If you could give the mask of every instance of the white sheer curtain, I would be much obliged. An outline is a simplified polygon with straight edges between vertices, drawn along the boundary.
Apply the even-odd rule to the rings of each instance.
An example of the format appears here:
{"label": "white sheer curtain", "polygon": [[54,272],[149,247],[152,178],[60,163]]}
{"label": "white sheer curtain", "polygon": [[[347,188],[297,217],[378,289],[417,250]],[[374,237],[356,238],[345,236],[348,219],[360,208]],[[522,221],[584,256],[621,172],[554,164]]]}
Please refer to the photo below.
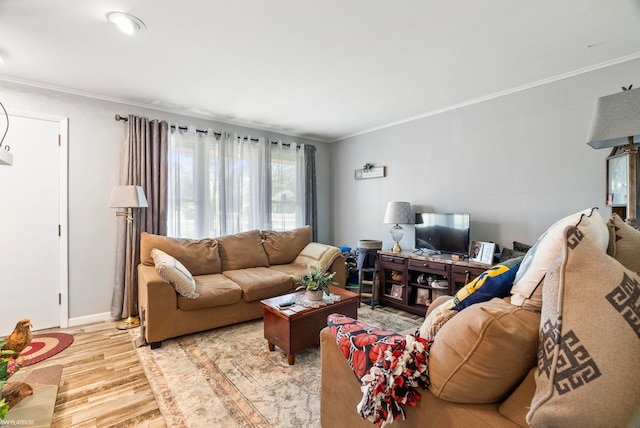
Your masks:
{"label": "white sheer curtain", "polygon": [[231,234],[254,229],[268,229],[270,222],[270,212],[267,208],[268,202],[265,197],[270,186],[270,172],[268,158],[269,147],[262,138],[253,141],[250,136],[242,137],[236,135],[220,139],[220,167],[218,171],[220,200],[219,214],[220,222],[220,235]]}
{"label": "white sheer curtain", "polygon": [[277,141],[272,144],[271,156],[272,180],[271,194],[272,206],[272,221],[271,228],[281,231],[288,230],[304,225],[305,217],[304,205],[305,197],[305,172],[304,149],[293,144],[286,144],[281,141]]}
{"label": "white sheer curtain", "polygon": [[[227,134],[216,137],[211,129],[200,133],[194,127],[182,128],[175,124],[170,139],[168,162],[168,236],[193,238],[214,237],[255,229],[272,229],[272,168],[274,164],[273,156],[277,156],[276,163],[298,163],[295,172],[304,168],[304,155],[301,149],[299,154],[282,144],[274,146],[260,138],[254,139]],[[290,222],[278,223],[278,231],[304,225],[303,207]],[[302,187],[302,197],[296,193],[295,200],[304,202],[304,179],[298,183],[299,176],[287,182],[291,186]],[[280,160],[280,149],[287,153],[292,160]]]}

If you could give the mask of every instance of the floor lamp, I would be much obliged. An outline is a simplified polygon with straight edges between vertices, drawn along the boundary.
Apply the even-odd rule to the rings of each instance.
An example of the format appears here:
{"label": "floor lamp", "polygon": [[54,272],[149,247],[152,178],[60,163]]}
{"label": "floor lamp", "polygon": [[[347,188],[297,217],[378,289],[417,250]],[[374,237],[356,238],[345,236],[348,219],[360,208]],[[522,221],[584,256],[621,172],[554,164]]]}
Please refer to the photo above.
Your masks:
{"label": "floor lamp", "polygon": [[123,321],[117,322],[116,327],[121,330],[131,329],[140,325],[140,320],[138,316],[133,316],[134,264],[135,264],[133,242],[134,242],[133,231],[133,222],[134,218],[133,211],[134,208],[144,208],[148,207],[147,200],[143,189],[139,186],[131,185],[125,186],[114,186],[112,190],[108,206],[111,208],[126,208],[126,211],[116,211],[116,216],[125,216],[127,221],[126,236],[126,249],[127,261],[125,266],[128,274],[128,293],[127,318]]}
{"label": "floor lamp", "polygon": [[627,194],[627,215],[626,222],[633,227],[639,228],[636,211],[638,200],[636,184],[637,177],[636,164],[638,149],[638,143],[640,143],[640,89],[634,89],[623,88],[623,92],[603,97],[599,99],[594,113],[588,138],[588,144],[592,147],[597,149],[624,146],[624,151],[627,157]]}

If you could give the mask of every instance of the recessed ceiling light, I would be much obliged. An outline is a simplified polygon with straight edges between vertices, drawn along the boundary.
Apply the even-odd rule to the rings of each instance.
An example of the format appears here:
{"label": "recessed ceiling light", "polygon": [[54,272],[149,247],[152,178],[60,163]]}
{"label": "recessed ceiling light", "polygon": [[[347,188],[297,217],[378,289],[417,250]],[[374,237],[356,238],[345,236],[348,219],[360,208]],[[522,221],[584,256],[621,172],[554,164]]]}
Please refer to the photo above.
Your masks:
{"label": "recessed ceiling light", "polygon": [[107,19],[112,23],[116,25],[120,30],[126,34],[130,35],[138,31],[145,30],[146,27],[143,21],[136,17],[132,15],[120,12],[111,12],[107,14]]}

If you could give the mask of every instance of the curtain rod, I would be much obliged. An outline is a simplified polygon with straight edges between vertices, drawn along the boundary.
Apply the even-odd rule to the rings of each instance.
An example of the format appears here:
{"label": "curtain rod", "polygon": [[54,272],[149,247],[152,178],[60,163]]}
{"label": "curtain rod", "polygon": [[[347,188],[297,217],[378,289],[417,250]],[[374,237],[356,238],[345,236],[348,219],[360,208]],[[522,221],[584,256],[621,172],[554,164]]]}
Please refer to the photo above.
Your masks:
{"label": "curtain rod", "polygon": [[[116,121],[123,121],[127,122],[129,117],[124,117],[116,113],[115,118]],[[208,130],[202,130],[196,129],[196,132],[208,134]],[[215,132],[214,131],[213,136],[219,137],[223,134]],[[286,147],[290,147],[292,145],[289,143],[282,143],[282,145]],[[178,127],[179,130],[185,131],[189,128],[185,127]],[[270,141],[272,145],[276,145],[279,143],[274,141]],[[257,138],[255,139],[252,138],[251,141],[257,142],[259,141]],[[239,137],[247,141],[248,137]],[[175,129],[175,125],[171,125],[171,129]],[[296,145],[296,148],[300,148],[300,145]]]}

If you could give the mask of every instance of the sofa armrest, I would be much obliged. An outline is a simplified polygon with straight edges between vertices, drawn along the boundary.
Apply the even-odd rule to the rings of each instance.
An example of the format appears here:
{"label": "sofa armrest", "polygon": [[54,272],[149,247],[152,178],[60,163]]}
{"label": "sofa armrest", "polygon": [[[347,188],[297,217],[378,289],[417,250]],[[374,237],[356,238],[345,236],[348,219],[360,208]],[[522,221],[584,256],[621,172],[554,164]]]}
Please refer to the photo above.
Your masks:
{"label": "sofa armrest", "polygon": [[144,308],[144,318],[145,338],[148,343],[159,342],[174,335],[172,333],[175,328],[175,319],[177,308],[177,294],[174,288],[160,277],[157,273],[154,266],[149,266],[140,264],[138,267],[138,297],[139,313],[143,313]]}
{"label": "sofa armrest", "polygon": [[339,255],[329,268],[327,272],[334,272],[337,274],[332,278],[337,284],[337,286],[344,289],[346,286],[348,266],[345,258],[343,255]]}

